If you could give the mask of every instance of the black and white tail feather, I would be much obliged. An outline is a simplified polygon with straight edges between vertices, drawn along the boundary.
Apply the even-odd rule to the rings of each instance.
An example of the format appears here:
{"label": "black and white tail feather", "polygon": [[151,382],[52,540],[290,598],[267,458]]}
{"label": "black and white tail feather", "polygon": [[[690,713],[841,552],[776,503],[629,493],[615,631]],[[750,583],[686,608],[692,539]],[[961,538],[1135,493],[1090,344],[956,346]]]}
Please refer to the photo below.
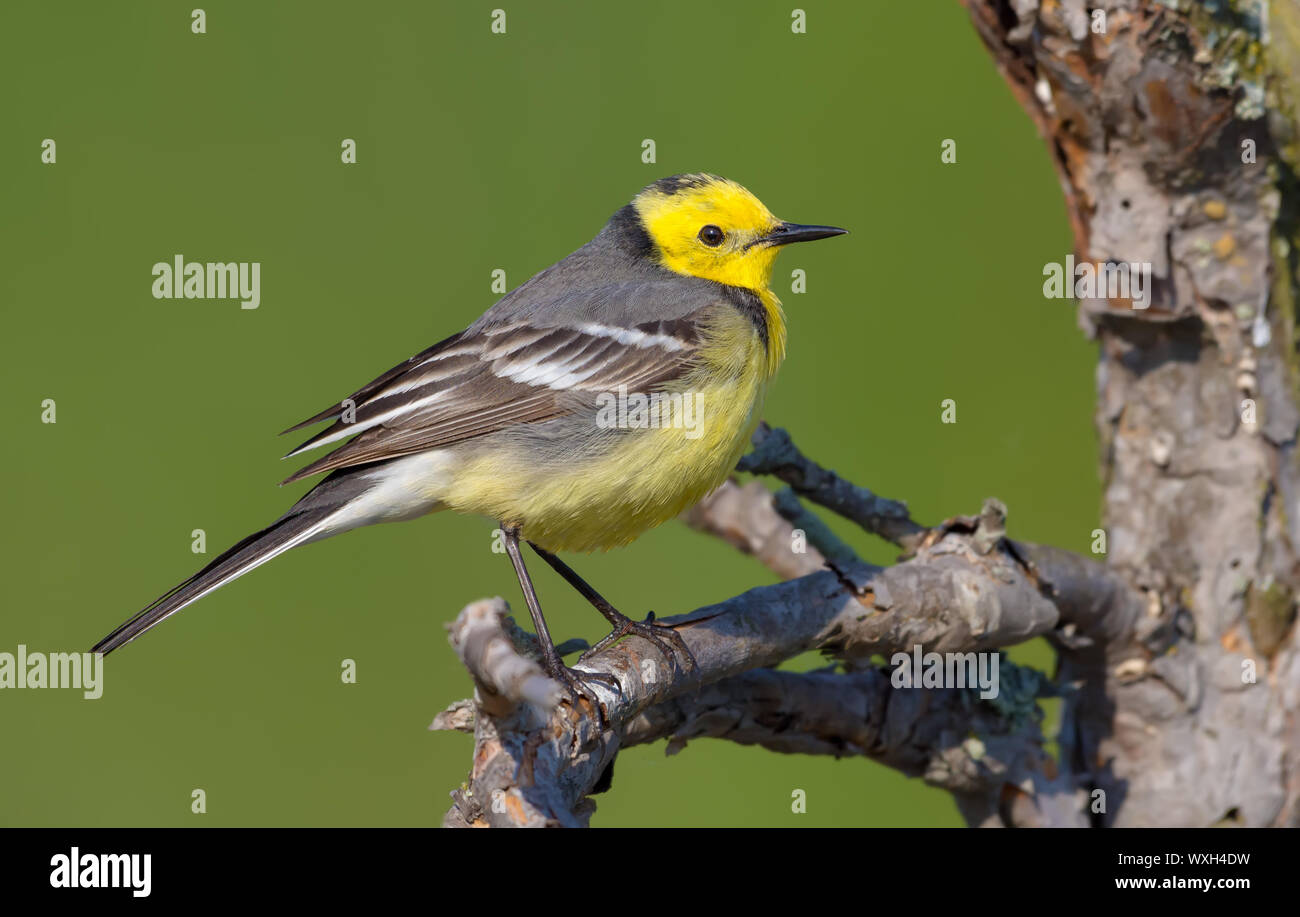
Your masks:
{"label": "black and white tail feather", "polygon": [[213,591],[290,549],[341,531],[330,523],[346,508],[350,499],[359,496],[373,485],[359,475],[339,474],[324,480],[283,516],[266,528],[245,538],[220,555],[202,569],[153,602],[113,631],[92,648],[91,652],[107,654],[133,640],[162,621]]}

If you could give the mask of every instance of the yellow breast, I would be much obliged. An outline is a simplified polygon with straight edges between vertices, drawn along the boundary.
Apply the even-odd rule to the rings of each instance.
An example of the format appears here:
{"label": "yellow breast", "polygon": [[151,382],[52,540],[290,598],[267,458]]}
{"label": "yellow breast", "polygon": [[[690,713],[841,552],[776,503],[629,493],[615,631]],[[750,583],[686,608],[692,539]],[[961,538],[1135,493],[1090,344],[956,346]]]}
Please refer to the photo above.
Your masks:
{"label": "yellow breast", "polygon": [[[630,429],[608,439],[609,446],[588,459],[538,464],[537,457],[506,449],[486,451],[464,461],[443,502],[452,509],[484,515],[521,528],[523,537],[548,550],[587,552],[625,545],[649,529],[670,520],[721,484],[734,468],[756,426],[768,382],[784,349],[783,326],[777,342],[769,329],[767,344],[751,320],[730,309],[721,310],[704,334],[698,367],[671,388],[668,414],[677,416],[679,423]],[[660,401],[660,420],[666,410]]]}

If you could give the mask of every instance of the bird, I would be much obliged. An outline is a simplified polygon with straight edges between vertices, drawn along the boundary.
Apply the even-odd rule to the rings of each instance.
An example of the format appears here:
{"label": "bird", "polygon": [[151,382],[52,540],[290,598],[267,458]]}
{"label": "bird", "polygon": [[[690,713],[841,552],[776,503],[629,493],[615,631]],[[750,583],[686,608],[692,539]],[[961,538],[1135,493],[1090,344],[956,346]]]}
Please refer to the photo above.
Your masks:
{"label": "bird", "polygon": [[654,181],[616,211],[592,240],[506,294],[467,328],[427,348],[283,433],[329,422],[285,458],[326,446],[335,447],[280,483],[326,475],[272,524],[246,537],[108,634],[90,652],[108,654],[215,590],[291,549],[367,525],[412,519],[447,509],[495,519],[536,630],[544,672],[567,688],[570,702],[594,698],[590,682],[618,683],[609,676],[566,667],[550,635],[519,545],[526,543],[609,621],[613,631],[579,657],[578,663],[631,633],[649,640],[672,661],[674,648],[695,663],[677,630],[654,622],[653,611],[641,622],[623,615],[556,555],[617,548],[678,515],[720,485],[733,470],[757,424],[768,387],[785,356],[787,333],[782,305],[770,287],[774,260],[784,245],[842,235],[844,228],[783,222],[744,186],[711,173],[688,173]]}

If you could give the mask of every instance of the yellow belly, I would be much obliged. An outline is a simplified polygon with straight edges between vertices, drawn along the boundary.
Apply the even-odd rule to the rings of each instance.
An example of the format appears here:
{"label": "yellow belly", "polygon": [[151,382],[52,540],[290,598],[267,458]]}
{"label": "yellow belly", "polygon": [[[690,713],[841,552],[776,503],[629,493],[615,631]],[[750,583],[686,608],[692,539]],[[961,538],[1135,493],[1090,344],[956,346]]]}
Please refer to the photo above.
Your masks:
{"label": "yellow belly", "polygon": [[748,322],[728,325],[705,353],[700,368],[674,389],[694,398],[699,415],[693,431],[682,426],[625,430],[599,456],[562,463],[539,464],[517,450],[501,449],[465,457],[442,501],[452,510],[481,514],[519,528],[523,537],[548,550],[585,552],[621,546],[693,505],[725,480],[745,450],[758,419],[770,372],[768,350]]}

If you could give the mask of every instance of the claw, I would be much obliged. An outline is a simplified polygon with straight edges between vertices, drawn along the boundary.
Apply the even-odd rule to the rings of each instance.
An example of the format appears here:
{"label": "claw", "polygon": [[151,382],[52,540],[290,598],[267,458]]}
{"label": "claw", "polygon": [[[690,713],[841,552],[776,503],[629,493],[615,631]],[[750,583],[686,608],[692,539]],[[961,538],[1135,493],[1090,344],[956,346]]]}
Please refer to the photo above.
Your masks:
{"label": "claw", "polygon": [[651,611],[644,622],[637,622],[616,612],[616,625],[613,631],[581,655],[578,660],[579,664],[629,635],[639,636],[654,645],[671,665],[674,675],[680,671],[677,653],[668,645],[669,641],[679,650],[683,658],[689,661],[691,667],[698,675],[699,669],[698,662],[686,643],[673,627],[655,624],[655,613]]}
{"label": "claw", "polygon": [[620,698],[625,697],[621,685],[614,676],[604,673],[580,671],[565,666],[557,654],[553,659],[547,660],[544,667],[549,677],[560,683],[568,691],[570,704],[577,710],[580,697],[586,700],[595,712],[598,728],[604,731],[608,726],[607,713],[598,696],[589,686],[589,682],[601,683],[617,693]]}

